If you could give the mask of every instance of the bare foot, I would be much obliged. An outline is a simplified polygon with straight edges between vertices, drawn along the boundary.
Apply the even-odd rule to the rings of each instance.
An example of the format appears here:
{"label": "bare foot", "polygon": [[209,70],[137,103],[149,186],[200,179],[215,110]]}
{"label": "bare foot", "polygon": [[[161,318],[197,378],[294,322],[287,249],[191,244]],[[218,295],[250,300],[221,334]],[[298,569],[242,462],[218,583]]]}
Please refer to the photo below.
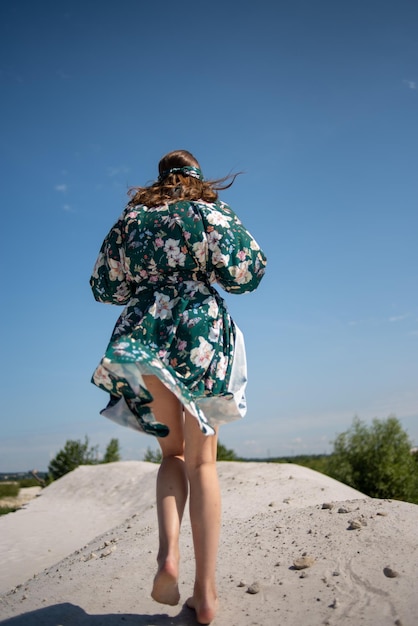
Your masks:
{"label": "bare foot", "polygon": [[212,622],[216,615],[218,607],[218,601],[216,597],[212,602],[200,602],[193,596],[186,600],[186,605],[191,609],[195,610],[196,614],[197,622],[200,624],[209,624]]}
{"label": "bare foot", "polygon": [[178,586],[178,567],[167,562],[160,567],[154,579],[153,588],[150,596],[156,601],[160,603],[174,606],[178,604],[180,597]]}

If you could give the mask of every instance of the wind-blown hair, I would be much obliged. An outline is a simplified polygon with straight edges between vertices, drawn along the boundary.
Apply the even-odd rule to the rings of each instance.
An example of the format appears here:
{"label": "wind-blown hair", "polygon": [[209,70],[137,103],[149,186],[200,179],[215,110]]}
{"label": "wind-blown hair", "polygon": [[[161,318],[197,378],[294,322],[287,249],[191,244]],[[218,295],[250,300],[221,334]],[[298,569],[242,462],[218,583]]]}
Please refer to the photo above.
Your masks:
{"label": "wind-blown hair", "polygon": [[215,202],[218,197],[218,191],[230,188],[239,173],[226,176],[220,179],[212,180],[202,180],[186,173],[169,171],[174,168],[192,167],[200,171],[200,166],[196,158],[189,152],[185,150],[176,150],[165,155],[160,161],[158,166],[159,176],[158,180],[150,186],[129,188],[128,194],[131,198],[128,204],[133,207],[140,204],[149,207],[159,206],[168,202],[174,202],[182,200],[202,200],[208,202]]}

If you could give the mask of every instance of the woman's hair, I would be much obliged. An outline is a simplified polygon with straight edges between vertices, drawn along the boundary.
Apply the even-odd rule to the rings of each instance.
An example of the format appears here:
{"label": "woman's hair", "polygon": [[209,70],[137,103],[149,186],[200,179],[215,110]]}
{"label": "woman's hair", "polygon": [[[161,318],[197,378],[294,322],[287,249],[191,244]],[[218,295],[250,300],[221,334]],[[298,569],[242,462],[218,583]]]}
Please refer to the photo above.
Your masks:
{"label": "woman's hair", "polygon": [[201,200],[212,203],[218,199],[218,191],[230,188],[239,173],[226,176],[220,179],[212,180],[204,180],[198,161],[191,153],[185,150],[176,150],[165,155],[160,161],[158,166],[159,176],[157,181],[148,187],[133,187],[127,192],[130,197],[129,205],[133,206],[141,204],[149,207],[158,206],[168,202],[184,200]]}

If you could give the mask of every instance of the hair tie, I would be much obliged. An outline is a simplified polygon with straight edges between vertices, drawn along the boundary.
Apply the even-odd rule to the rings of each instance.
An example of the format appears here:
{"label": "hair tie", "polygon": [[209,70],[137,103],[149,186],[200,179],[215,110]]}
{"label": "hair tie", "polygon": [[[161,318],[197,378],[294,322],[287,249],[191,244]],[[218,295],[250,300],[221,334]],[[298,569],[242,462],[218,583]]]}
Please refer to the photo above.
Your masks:
{"label": "hair tie", "polygon": [[166,170],[161,173],[158,178],[158,181],[161,182],[170,174],[175,173],[180,173],[184,175],[193,177],[203,182],[204,178],[202,172],[200,169],[193,166],[184,166],[182,167],[174,167]]}

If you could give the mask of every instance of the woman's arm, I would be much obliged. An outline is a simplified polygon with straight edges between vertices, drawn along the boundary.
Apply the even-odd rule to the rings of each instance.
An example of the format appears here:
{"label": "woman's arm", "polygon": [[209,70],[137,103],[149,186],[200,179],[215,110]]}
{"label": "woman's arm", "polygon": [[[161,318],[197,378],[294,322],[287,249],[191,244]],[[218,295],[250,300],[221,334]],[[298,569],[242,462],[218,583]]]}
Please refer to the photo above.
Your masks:
{"label": "woman's arm", "polygon": [[126,304],[132,296],[132,283],[127,280],[126,271],[123,230],[123,214],[109,232],[103,242],[90,279],[90,283],[95,299],[100,302],[121,305]]}
{"label": "woman's arm", "polygon": [[218,203],[215,210],[206,213],[208,248],[209,270],[214,272],[216,279],[220,286],[228,292],[238,294],[252,291],[257,288],[264,274],[267,261],[263,252],[253,237],[230,208],[223,203]]}

